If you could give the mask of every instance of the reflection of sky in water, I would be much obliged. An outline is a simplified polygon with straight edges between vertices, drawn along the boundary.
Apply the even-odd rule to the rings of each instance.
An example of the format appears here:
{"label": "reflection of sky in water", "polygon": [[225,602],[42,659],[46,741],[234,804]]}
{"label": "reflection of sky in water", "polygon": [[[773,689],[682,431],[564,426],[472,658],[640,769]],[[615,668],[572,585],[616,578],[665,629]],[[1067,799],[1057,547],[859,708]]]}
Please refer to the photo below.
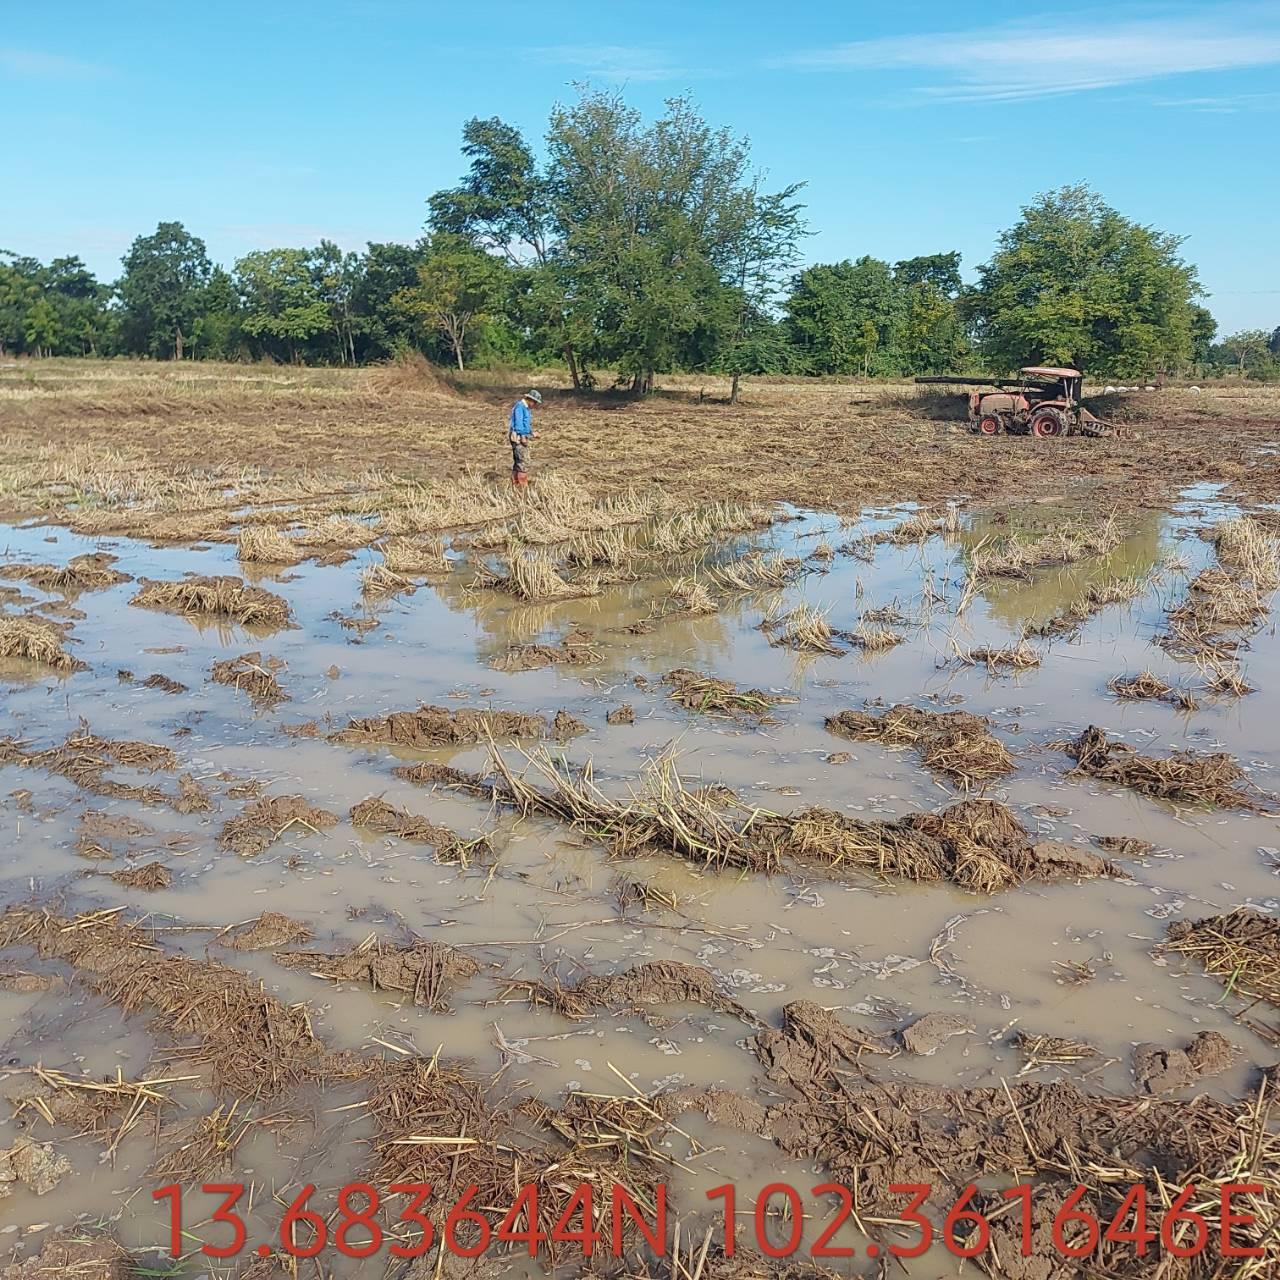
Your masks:
{"label": "reflection of sky in water", "polygon": [[[1264,787],[1279,782],[1280,661],[1270,629],[1255,636],[1244,660],[1259,693],[1185,717],[1163,704],[1117,704],[1104,690],[1110,676],[1148,666],[1176,681],[1191,675],[1150,642],[1183,574],[1165,570],[1144,599],[1099,613],[1067,641],[1037,642],[1044,665],[1012,681],[952,662],[955,645],[1014,644],[1024,625],[1067,607],[1090,581],[1149,573],[1173,551],[1197,568],[1212,552],[1187,531],[1217,499],[1206,490],[1171,518],[1146,513],[1111,556],[1016,582],[991,582],[957,619],[966,547],[987,533],[1045,529],[1060,513],[1040,507],[996,527],[977,520],[959,540],[877,548],[872,564],[841,554],[779,593],[729,599],[714,616],[658,621],[649,635],[625,634],[690,563],[673,562],[657,580],[606,588],[598,598],[534,606],[468,587],[474,567],[461,563],[447,582],[373,607],[380,626],[357,643],[329,614],[364,614],[358,574],[369,553],[337,566],[302,565],[260,579],[289,600],[299,628],[260,636],[127,606],[134,584],[79,596],[72,649],[92,670],[61,681],[31,670],[4,685],[0,734],[49,745],[86,721],[97,734],[167,743],[216,799],[213,814],[184,816],[84,795],[64,780],[0,767],[0,900],[65,898],[68,910],[126,905],[151,910],[157,923],[222,927],[272,908],[309,920],[325,942],[424,936],[471,948],[491,969],[458,994],[447,1019],[277,967],[267,954],[217,954],[262,976],[271,992],[313,1005],[318,1032],[333,1044],[381,1052],[374,1039],[473,1057],[484,1072],[501,1066],[492,1024],[556,1065],[525,1064],[518,1078],[555,1103],[570,1080],[604,1094],[620,1090],[611,1062],[644,1088],[670,1081],[753,1089],[758,1070],[735,1020],[694,1008],[661,1026],[622,1016],[579,1025],[515,1004],[490,1005],[493,974],[570,977],[649,959],[681,958],[710,966],[743,1004],[774,1023],[787,1000],[809,998],[882,1028],[932,1010],[964,1013],[979,1030],[931,1059],[896,1059],[886,1070],[938,1082],[994,1083],[1022,1065],[1004,1042],[1008,1026],[1093,1040],[1108,1058],[1094,1082],[1127,1091],[1133,1041],[1181,1042],[1206,1027],[1221,1030],[1259,1062],[1275,1054],[1231,1019],[1215,982],[1151,960],[1167,916],[1206,914],[1248,900],[1275,907],[1280,885],[1260,849],[1280,845],[1273,818],[1177,812],[1134,796],[1066,780],[1067,758],[1042,744],[1094,722],[1157,754],[1186,745],[1234,751]],[[1033,887],[987,900],[940,888],[715,874],[664,857],[611,863],[594,843],[543,820],[519,820],[466,797],[420,790],[390,773],[402,754],[287,738],[280,727],[305,720],[382,714],[427,702],[554,713],[561,706],[588,721],[590,733],[563,747],[572,761],[591,759],[601,787],[624,794],[646,761],[674,742],[687,779],[726,782],[753,804],[780,812],[815,803],[865,817],[896,816],[955,798],[908,753],[831,738],[823,718],[871,699],[958,704],[992,717],[1020,770],[993,793],[1043,836],[1138,835],[1169,851],[1133,869],[1135,882]],[[346,822],[317,837],[293,830],[259,858],[243,861],[216,848],[217,829],[244,804],[225,793],[246,777],[342,814],[371,794],[467,833],[495,831],[496,866],[437,867],[429,848],[357,832]],[[3,1056],[73,1070],[142,1070],[152,1051],[140,1018],[121,1033],[119,1017],[77,988],[60,996],[0,996]],[[758,622],[775,596],[829,610],[832,626],[851,630],[865,611],[894,602],[913,619],[905,643],[884,654],[807,657],[770,645]],[[3,531],[0,553],[58,562],[103,546],[135,577],[238,571],[232,547],[183,550],[27,528]],[[680,712],[651,681],[676,666],[693,666],[748,685],[802,694],[757,732]],[[173,888],[143,897],[96,874],[126,863],[88,864],[72,852],[80,813],[92,807],[139,817],[153,830],[135,844],[174,871]],[[77,1150],[77,1172],[38,1206],[42,1221],[118,1208],[117,1191],[144,1186],[151,1151],[127,1143],[114,1169]],[[729,554],[759,548],[806,556],[822,537],[838,547],[903,518],[906,508],[850,524],[812,513],[734,542]],[[557,638],[578,627],[591,632],[604,660],[595,667],[504,674],[486,665],[510,644]],[[207,677],[213,662],[253,649],[284,659],[289,702],[265,711]],[[324,1110],[341,1102],[322,1101],[323,1151],[310,1157],[312,1180],[335,1185],[364,1169],[358,1124]],[[714,1129],[720,1180],[753,1181],[782,1162]],[[616,879],[651,879],[678,895],[680,911],[618,915]],[[152,1244],[163,1238],[145,1195],[129,1203],[121,1234]],[[181,679],[192,691],[176,697],[116,681],[117,668]],[[264,1142],[251,1153],[257,1177],[289,1179],[300,1172]],[[1058,985],[1056,961],[1092,961],[1099,977],[1081,987]],[[165,934],[163,943],[203,955],[214,930]],[[483,750],[425,752],[425,757],[479,768]],[[625,700],[637,710],[634,726],[605,726],[605,711]],[[1244,1064],[1209,1087],[1230,1094],[1244,1085]],[[930,609],[921,593],[926,576],[948,602]],[[943,966],[929,957],[955,921]],[[33,814],[3,797],[31,789]],[[850,750],[850,764],[827,763],[834,750]]]}

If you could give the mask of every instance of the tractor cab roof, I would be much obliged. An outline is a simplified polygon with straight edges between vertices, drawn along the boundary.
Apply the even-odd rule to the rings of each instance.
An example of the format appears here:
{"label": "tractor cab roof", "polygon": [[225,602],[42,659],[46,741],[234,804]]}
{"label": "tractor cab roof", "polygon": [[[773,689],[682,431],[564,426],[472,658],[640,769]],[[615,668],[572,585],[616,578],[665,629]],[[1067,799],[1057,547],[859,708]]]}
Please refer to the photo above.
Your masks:
{"label": "tractor cab roof", "polygon": [[1074,368],[1056,367],[1023,367],[1019,372],[1023,375],[1032,377],[1059,378],[1082,378],[1082,373]]}

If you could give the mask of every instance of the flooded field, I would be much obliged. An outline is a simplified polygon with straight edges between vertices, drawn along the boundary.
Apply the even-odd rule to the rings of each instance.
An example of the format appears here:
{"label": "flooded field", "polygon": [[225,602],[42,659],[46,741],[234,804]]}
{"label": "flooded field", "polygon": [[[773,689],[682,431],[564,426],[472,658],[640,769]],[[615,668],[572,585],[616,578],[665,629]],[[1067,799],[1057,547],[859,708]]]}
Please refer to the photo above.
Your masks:
{"label": "flooded field", "polygon": [[[162,546],[31,523],[0,530],[3,617],[37,620],[38,661],[16,637],[0,664],[0,905],[0,1153],[40,1145],[37,1174],[0,1181],[0,1248],[31,1258],[57,1230],[106,1227],[148,1276],[462,1274],[457,1257],[290,1260],[280,1248],[280,1218],[307,1183],[327,1216],[343,1184],[419,1181],[498,1188],[622,1181],[644,1205],[665,1182],[685,1252],[650,1266],[636,1247],[623,1273],[683,1276],[783,1273],[702,1247],[718,1211],[704,1192],[733,1182],[747,1234],[757,1188],[790,1182],[806,1197],[806,1247],[834,1205],[808,1189],[831,1179],[854,1187],[859,1209],[837,1236],[856,1256],[829,1263],[839,1274],[953,1277],[974,1269],[939,1245],[913,1261],[869,1257],[868,1243],[907,1239],[881,1202],[886,1183],[937,1183],[937,1223],[963,1184],[1130,1185],[1157,1169],[1179,1188],[1199,1153],[1187,1133],[1235,1132],[1277,1057],[1280,875],[1280,651],[1268,611],[1276,544],[1208,487],[1187,492],[1172,512],[1111,517],[1044,504],[999,514],[885,507],[852,518],[781,508],[659,536],[634,563],[615,545],[543,559],[479,526],[397,562],[374,546],[278,566],[240,561],[233,543]],[[1164,949],[1171,923],[1221,917],[1242,906],[1256,912],[1273,968]],[[984,1257],[990,1275],[1156,1275],[1118,1244],[1096,1273],[1055,1255]],[[246,1260],[201,1257],[200,1243],[227,1240],[200,1182],[245,1183]],[[169,1257],[169,1207],[152,1190],[187,1184],[185,1260]],[[934,1138],[888,1133],[891,1116],[938,1115]],[[494,1254],[492,1275],[530,1272],[526,1256]],[[1222,1274],[1169,1258],[1168,1277]],[[581,1250],[563,1246],[557,1274],[581,1270]],[[84,555],[97,575],[56,575]],[[516,566],[555,578],[521,586]]]}

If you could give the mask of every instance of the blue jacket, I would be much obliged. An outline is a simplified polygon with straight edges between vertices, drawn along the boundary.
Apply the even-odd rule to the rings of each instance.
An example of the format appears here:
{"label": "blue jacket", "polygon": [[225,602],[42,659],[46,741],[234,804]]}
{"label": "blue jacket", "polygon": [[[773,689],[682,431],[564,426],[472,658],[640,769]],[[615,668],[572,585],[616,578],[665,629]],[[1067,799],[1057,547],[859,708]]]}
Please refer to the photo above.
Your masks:
{"label": "blue jacket", "polygon": [[511,411],[509,423],[509,430],[510,434],[528,438],[532,436],[533,430],[531,415],[529,408],[522,398],[514,404]]}

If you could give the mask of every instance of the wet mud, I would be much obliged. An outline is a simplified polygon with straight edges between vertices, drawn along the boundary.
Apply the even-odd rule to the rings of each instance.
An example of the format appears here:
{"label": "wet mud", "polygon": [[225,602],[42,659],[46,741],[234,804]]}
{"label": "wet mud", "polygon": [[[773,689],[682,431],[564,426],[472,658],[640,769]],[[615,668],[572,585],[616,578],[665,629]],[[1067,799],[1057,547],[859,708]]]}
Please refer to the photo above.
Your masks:
{"label": "wet mud", "polygon": [[[575,528],[561,547],[553,511],[509,512],[451,546],[355,521],[315,524],[286,561],[271,524],[201,549],[11,527],[5,572],[31,601],[0,600],[4,618],[72,597],[78,614],[46,621],[75,670],[20,652],[0,658],[0,822],[10,854],[0,872],[0,1213],[21,1229],[0,1239],[0,1276],[211,1274],[207,1258],[168,1259],[167,1226],[149,1191],[167,1181],[242,1180],[290,1200],[309,1182],[321,1200],[352,1180],[475,1184],[494,1207],[534,1182],[550,1222],[577,1184],[622,1185],[642,1204],[664,1183],[681,1218],[681,1277],[820,1275],[812,1266],[706,1244],[705,1189],[734,1181],[746,1212],[766,1181],[840,1181],[854,1192],[863,1228],[841,1232],[860,1252],[840,1275],[903,1275],[866,1257],[866,1242],[901,1239],[893,1183],[930,1182],[935,1222],[970,1181],[994,1223],[990,1275],[1064,1280],[1078,1272],[1052,1248],[1053,1216],[1080,1183],[1093,1213],[1113,1215],[1127,1185],[1215,1187],[1253,1169],[1268,1187],[1258,1217],[1272,1253],[1245,1280],[1277,1264],[1275,1066],[1280,1053],[1280,834],[1273,808],[1280,659],[1270,627],[1270,545],[1206,489],[1172,512],[1097,524],[1042,506],[997,524],[905,508],[849,516],[722,509],[696,517],[630,509],[627,536]],[[672,1275],[632,1237],[625,1265],[559,1251],[556,1274]],[[431,1254],[413,1275],[526,1275],[530,1264],[505,1252],[472,1264]],[[1035,1179],[1037,1256],[1023,1259],[1002,1188]],[[1098,1276],[1139,1280],[1148,1264],[1113,1240],[1094,1259]],[[263,1192],[248,1215],[252,1241],[278,1239],[279,1205]],[[510,539],[532,535],[569,593],[519,559]],[[212,1275],[284,1276],[284,1258],[247,1256]],[[1170,1259],[1166,1280],[1210,1280],[1222,1258]],[[951,1278],[973,1271],[937,1248],[908,1273]],[[1207,645],[1256,691],[1243,697],[1202,664]],[[703,585],[709,609],[669,609],[673,581]],[[366,590],[365,571],[381,563],[415,589]],[[373,1274],[331,1253],[323,1275]],[[349,551],[345,564],[296,551]]]}

